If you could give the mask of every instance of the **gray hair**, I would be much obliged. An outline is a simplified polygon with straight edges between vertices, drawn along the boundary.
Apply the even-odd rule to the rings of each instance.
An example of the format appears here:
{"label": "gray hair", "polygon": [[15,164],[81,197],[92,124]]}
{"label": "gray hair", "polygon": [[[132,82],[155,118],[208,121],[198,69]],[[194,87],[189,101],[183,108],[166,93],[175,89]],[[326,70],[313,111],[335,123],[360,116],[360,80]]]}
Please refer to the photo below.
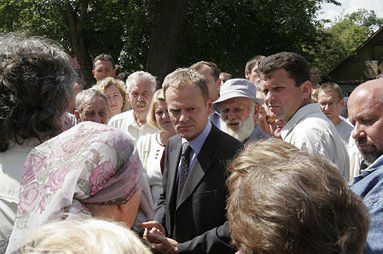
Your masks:
{"label": "gray hair", "polygon": [[[99,97],[103,99],[108,106],[108,100],[106,95],[97,89],[91,88],[88,89],[84,90],[77,94],[76,99],[76,109],[78,112],[82,112],[82,108],[83,104],[91,100],[96,97]],[[108,109],[109,111],[109,106]]]}
{"label": "gray hair", "polygon": [[129,93],[133,86],[137,84],[140,81],[149,81],[151,85],[151,90],[153,94],[156,90],[156,78],[151,74],[147,72],[142,71],[138,71],[129,75],[126,81],[126,89],[128,93]]}
{"label": "gray hair", "polygon": [[62,131],[62,125],[60,119],[61,115],[67,110],[72,94],[72,85],[75,79],[75,73],[69,63],[67,55],[58,43],[43,38],[35,37],[27,37],[22,35],[10,33],[12,34],[0,35],[0,152],[5,152],[8,148],[11,141],[20,144],[31,138],[36,138],[43,141],[56,135]]}

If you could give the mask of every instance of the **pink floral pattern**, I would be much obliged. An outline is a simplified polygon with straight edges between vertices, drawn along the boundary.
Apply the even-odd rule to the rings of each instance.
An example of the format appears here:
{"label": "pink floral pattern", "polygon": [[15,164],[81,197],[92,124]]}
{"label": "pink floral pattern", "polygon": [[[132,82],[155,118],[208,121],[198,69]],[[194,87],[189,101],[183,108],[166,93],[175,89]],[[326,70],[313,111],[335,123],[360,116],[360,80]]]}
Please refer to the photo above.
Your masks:
{"label": "pink floral pattern", "polygon": [[33,210],[36,205],[39,201],[40,197],[41,187],[37,182],[33,182],[29,184],[21,187],[19,198],[20,196],[18,208],[18,213],[21,214],[27,214]]}
{"label": "pink floral pattern", "polygon": [[90,187],[90,195],[93,195],[103,188],[105,184],[115,173],[115,169],[113,166],[112,162],[110,160],[104,162],[99,165],[93,170],[91,175],[89,179]]}
{"label": "pink floral pattern", "polygon": [[130,165],[137,162],[131,160],[134,149],[134,142],[131,137],[109,126],[90,122],[83,122],[38,146],[29,154],[25,164],[24,173],[22,177],[19,202],[14,229],[10,239],[8,248],[11,252],[19,248],[26,236],[30,234],[32,230],[49,220],[59,218],[62,212],[90,214],[85,204],[91,203],[118,202],[118,200],[129,200],[134,191],[141,187],[142,170],[138,170],[136,166]]}
{"label": "pink floral pattern", "polygon": [[25,185],[32,181],[40,172],[45,166],[45,164],[48,158],[49,158],[49,154],[46,152],[36,153],[36,156],[32,157],[28,157],[24,165],[24,170],[21,181],[21,184]]}
{"label": "pink floral pattern", "polygon": [[67,168],[63,168],[56,171],[52,171],[50,174],[48,181],[46,185],[46,188],[49,189],[50,192],[54,192],[58,190],[61,186],[64,181],[65,177],[69,170]]}

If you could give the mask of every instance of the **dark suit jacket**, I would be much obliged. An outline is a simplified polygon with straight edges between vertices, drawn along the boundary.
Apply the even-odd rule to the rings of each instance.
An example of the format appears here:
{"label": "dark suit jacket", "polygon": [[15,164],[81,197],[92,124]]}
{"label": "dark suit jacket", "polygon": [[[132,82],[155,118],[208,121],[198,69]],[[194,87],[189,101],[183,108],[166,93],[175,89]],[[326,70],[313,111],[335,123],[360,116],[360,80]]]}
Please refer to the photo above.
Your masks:
{"label": "dark suit jacket", "polygon": [[[219,130],[213,125],[211,130],[203,145],[195,163],[190,171],[177,207],[175,205],[177,186],[177,172],[181,151],[181,137],[177,135],[169,140],[166,153],[165,168],[163,179],[164,192],[160,197],[156,211],[155,220],[161,223],[166,230],[169,237],[177,240],[179,253],[234,253],[234,249],[230,245],[230,236],[226,220],[226,203],[227,193],[226,180],[227,178],[226,167],[227,162],[243,147],[239,141]],[[176,235],[173,235],[174,231],[174,227],[176,227]]]}

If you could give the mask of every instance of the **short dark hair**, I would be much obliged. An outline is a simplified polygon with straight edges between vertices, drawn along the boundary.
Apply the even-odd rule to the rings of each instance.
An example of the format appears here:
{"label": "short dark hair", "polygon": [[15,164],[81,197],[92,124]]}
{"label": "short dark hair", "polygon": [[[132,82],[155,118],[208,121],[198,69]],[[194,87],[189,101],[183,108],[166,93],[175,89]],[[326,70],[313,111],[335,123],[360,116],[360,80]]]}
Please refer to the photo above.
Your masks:
{"label": "short dark hair", "polygon": [[252,58],[246,63],[245,70],[245,76],[250,74],[252,71],[254,67],[254,66],[259,65],[260,61],[266,57],[262,55],[258,55]]}
{"label": "short dark hair", "polygon": [[75,73],[69,63],[67,55],[57,43],[46,39],[35,37],[28,38],[18,34],[8,34],[0,36],[0,148],[0,152],[5,152],[8,148],[11,141],[21,144],[26,140],[30,138],[36,138],[42,141],[56,135],[62,131],[62,127],[60,118],[67,109],[72,95],[72,85],[75,79]]}
{"label": "short dark hair", "polygon": [[319,155],[313,155],[281,140],[271,139],[267,141],[248,144],[229,165],[228,169],[231,174],[228,180],[229,196],[227,206],[228,222],[233,240],[242,253],[257,253],[261,254],[282,253],[290,254],[303,253],[321,254],[326,253],[337,253],[360,254],[363,250],[369,227],[369,219],[368,212],[361,199],[350,190],[334,164]]}
{"label": "short dark hair", "polygon": [[117,79],[123,81],[125,83],[127,79],[131,73],[127,72],[122,72],[118,74]]}
{"label": "short dark hair", "polygon": [[212,73],[211,73],[215,80],[216,82],[219,78],[219,74],[220,76],[221,71],[217,65],[213,62],[204,61],[200,61],[190,66],[191,69],[197,71],[205,65],[211,68],[212,69]]}
{"label": "short dark hair", "polygon": [[100,61],[104,60],[102,61],[110,61],[114,69],[114,61],[112,57],[113,56],[111,56],[108,54],[100,54],[96,56],[93,61],[93,68],[95,68],[95,63],[100,60]]}
{"label": "short dark hair", "polygon": [[309,66],[306,60],[300,55],[296,53],[290,52],[279,52],[281,53],[274,54],[267,57],[262,60],[259,65],[259,71],[264,77],[268,78],[272,76],[274,72],[280,69],[286,70],[291,78],[295,81],[295,85],[299,86],[303,83],[310,80],[310,71]]}

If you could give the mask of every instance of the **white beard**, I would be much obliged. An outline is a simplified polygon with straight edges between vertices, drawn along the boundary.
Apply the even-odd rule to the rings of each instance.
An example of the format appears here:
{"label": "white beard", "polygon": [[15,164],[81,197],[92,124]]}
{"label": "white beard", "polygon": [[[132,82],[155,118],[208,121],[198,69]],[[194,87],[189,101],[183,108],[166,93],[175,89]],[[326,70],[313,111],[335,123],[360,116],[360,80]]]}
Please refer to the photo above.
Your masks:
{"label": "white beard", "polygon": [[224,132],[230,135],[238,140],[242,142],[244,141],[250,136],[254,129],[255,125],[253,117],[254,113],[254,109],[251,109],[248,116],[242,123],[239,119],[239,129],[234,131],[231,127],[230,129],[229,121],[224,121],[220,118],[220,129]]}

